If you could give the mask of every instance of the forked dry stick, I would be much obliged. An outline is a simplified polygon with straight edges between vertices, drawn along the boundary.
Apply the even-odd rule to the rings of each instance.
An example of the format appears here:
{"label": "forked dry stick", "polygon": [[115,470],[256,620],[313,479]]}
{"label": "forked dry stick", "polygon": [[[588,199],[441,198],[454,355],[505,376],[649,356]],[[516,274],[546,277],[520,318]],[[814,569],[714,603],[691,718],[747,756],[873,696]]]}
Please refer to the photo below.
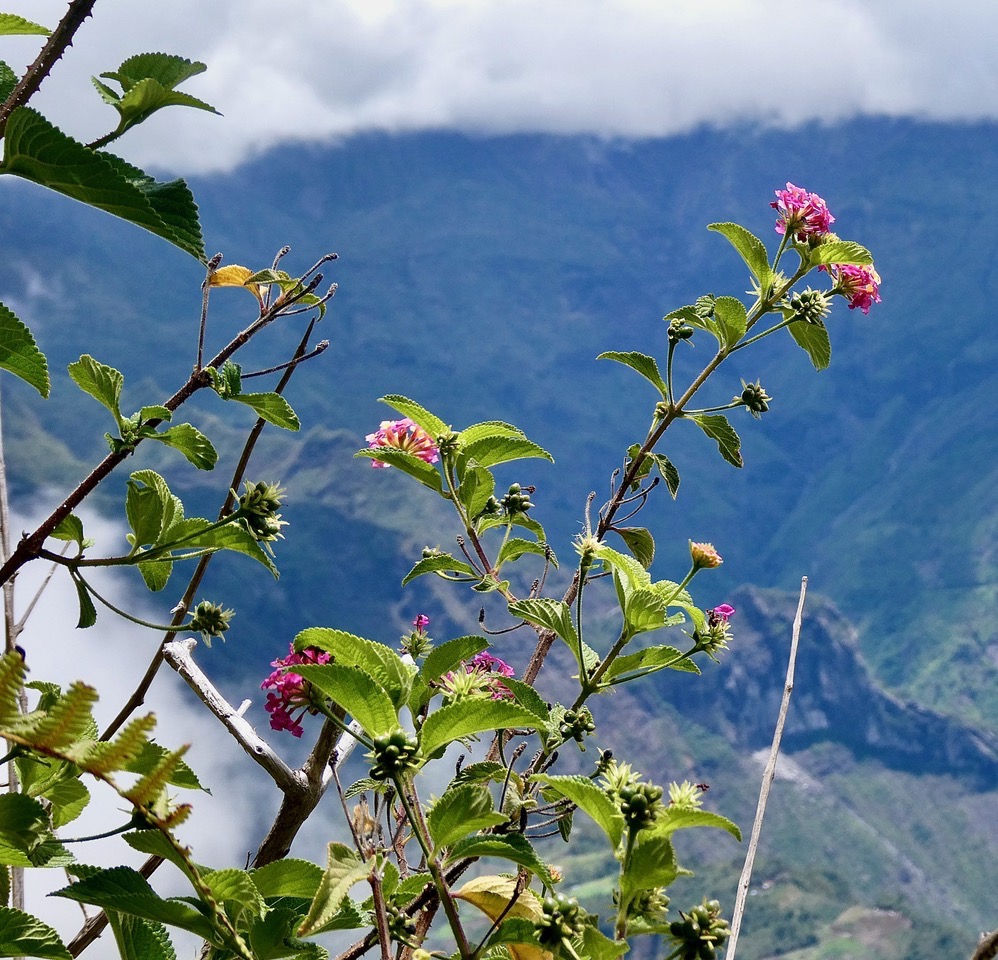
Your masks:
{"label": "forked dry stick", "polygon": [[750,885],[752,872],[771,785],[775,775],[781,740],[794,683],[794,673],[807,585],[807,577],[802,577],[798,606],[793,624],[791,646],[784,690],[769,757],[762,780],[756,814],[753,823],[750,840],[738,886],[732,919],[731,934],[725,953],[726,960],[735,960],[737,941]]}

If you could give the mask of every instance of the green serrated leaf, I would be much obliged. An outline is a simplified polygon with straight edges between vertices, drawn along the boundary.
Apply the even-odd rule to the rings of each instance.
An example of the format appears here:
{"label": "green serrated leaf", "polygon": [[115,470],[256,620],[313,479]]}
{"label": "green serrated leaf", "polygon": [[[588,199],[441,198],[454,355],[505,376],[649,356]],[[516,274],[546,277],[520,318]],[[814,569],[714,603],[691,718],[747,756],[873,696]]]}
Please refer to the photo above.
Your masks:
{"label": "green serrated leaf", "polygon": [[707,229],[717,232],[724,236],[729,241],[745,262],[761,287],[765,288],[770,281],[772,276],[767,252],[765,246],[761,240],[743,227],[735,223],[725,222],[709,224]]}
{"label": "green serrated leaf", "polygon": [[80,546],[81,550],[93,543],[85,537],[82,520],[76,514],[68,514],[57,526],[49,536],[62,541],[75,542]]}
{"label": "green serrated leaf", "polygon": [[328,845],[327,865],[308,914],[298,930],[298,936],[309,936],[318,932],[338,913],[346,898],[351,887],[369,875],[371,870],[371,865],[360,860],[355,852],[343,844],[333,842]]}
{"label": "green serrated leaf", "polygon": [[[176,91],[166,87],[153,77],[148,77],[131,84],[124,94],[113,101],[109,101],[104,91],[100,91],[104,100],[116,108],[120,116],[119,124],[114,133],[116,137],[149,118],[152,114],[165,107],[174,105],[185,106],[218,114],[215,108],[203,101],[188,94]],[[118,75],[114,73],[102,73],[101,77],[118,80]]]}
{"label": "green serrated leaf", "polygon": [[532,458],[544,459],[554,462],[550,453],[524,437],[508,436],[487,436],[462,446],[461,457],[466,460],[474,459],[480,466],[488,467],[503,463]]}
{"label": "green serrated leaf", "polygon": [[246,871],[234,867],[202,873],[202,879],[208,886],[215,901],[223,906],[227,914],[235,920],[238,928],[244,928],[249,925],[249,921],[261,919],[267,909],[262,896]]}
{"label": "green serrated leaf", "polygon": [[21,106],[13,111],[8,120],[4,142],[4,157],[0,172],[18,176],[110,213],[144,228],[176,245],[202,262],[206,262],[196,205],[183,180],[159,183],[114,155],[92,150],[64,134],[33,109]]}
{"label": "green serrated leaf", "polygon": [[183,423],[171,427],[166,430],[148,435],[148,439],[153,439],[181,452],[192,465],[201,470],[210,470],[214,468],[218,458],[217,452],[206,436],[189,423]]}
{"label": "green serrated leaf", "polygon": [[652,453],[650,455],[654,461],[667,486],[673,499],[676,499],[680,483],[680,477],[677,469],[666,456],[662,454]]}
{"label": "green serrated leaf", "polygon": [[734,466],[739,468],[743,466],[743,460],[740,453],[740,440],[738,435],[724,416],[720,414],[698,414],[687,417],[698,424],[707,436],[716,441],[720,452],[723,458]]}
{"label": "green serrated leaf", "polygon": [[401,395],[391,394],[379,398],[379,402],[385,403],[424,429],[434,439],[450,432],[449,426],[438,417],[428,411],[416,402]]}
{"label": "green serrated leaf", "polygon": [[809,323],[805,321],[796,321],[789,324],[787,328],[792,338],[807,354],[816,370],[820,371],[828,367],[831,359],[831,344],[827,329],[823,323]]}
{"label": "green serrated leaf", "polygon": [[88,354],[83,354],[79,360],[68,366],[69,375],[81,390],[95,399],[111,412],[115,419],[116,424],[120,426],[122,419],[120,411],[120,398],[124,377],[119,371],[96,360]]}
{"label": "green serrated leaf", "polygon": [[497,836],[468,837],[453,845],[447,862],[451,862],[470,857],[498,857],[518,864],[533,872],[546,884],[550,886],[554,882],[549,868],[539,857],[528,840],[522,834],[510,834]]}
{"label": "green serrated leaf", "polygon": [[873,258],[869,251],[861,245],[852,241],[844,241],[840,240],[826,243],[810,249],[808,261],[812,266],[817,265],[844,264],[868,266],[873,264]]}
{"label": "green serrated leaf", "polygon": [[453,669],[461,662],[467,660],[488,647],[488,643],[485,637],[469,635],[452,639],[434,648],[427,654],[419,674],[427,684],[431,683]]}
{"label": "green serrated leaf", "polygon": [[727,296],[716,297],[714,304],[714,316],[718,329],[722,335],[722,345],[729,350],[745,335],[747,324],[747,312],[743,303],[736,298]]}
{"label": "green serrated leaf", "polygon": [[487,699],[468,699],[443,706],[428,716],[419,732],[420,743],[424,757],[428,758],[439,749],[454,741],[488,731],[514,727],[537,728],[538,718],[534,713],[518,705],[503,701]]}
{"label": "green serrated leaf", "polygon": [[456,573],[474,577],[478,575],[467,562],[455,558],[448,554],[436,554],[429,557],[425,557],[416,563],[402,580],[402,586],[421,576],[432,573]]}
{"label": "green serrated leaf", "polygon": [[89,591],[84,581],[70,571],[71,578],[77,591],[79,605],[80,609],[77,626],[78,629],[85,629],[93,626],[97,620],[97,614],[95,605]]}
{"label": "green serrated leaf", "polygon": [[0,35],[36,35],[47,36],[51,34],[50,29],[26,19],[18,15],[9,13],[0,13]]}
{"label": "green serrated leaf", "polygon": [[713,812],[701,809],[678,808],[670,805],[666,809],[663,816],[657,821],[653,832],[668,836],[676,830],[695,827],[710,827],[724,830],[733,836],[736,840],[741,841],[742,837],[741,831],[735,823],[727,818]]}
{"label": "green serrated leaf", "polygon": [[39,349],[29,329],[8,307],[0,302],[0,367],[21,379],[33,387],[45,398],[49,397],[50,381],[46,357]]}
{"label": "green serrated leaf", "polygon": [[532,554],[544,557],[557,569],[558,565],[557,559],[553,551],[548,544],[541,542],[529,541],[522,538],[511,538],[502,544],[497,557],[497,565],[516,560],[524,554]]}
{"label": "green serrated leaf", "polygon": [[464,507],[469,517],[476,518],[482,511],[495,492],[495,479],[490,471],[481,466],[473,466],[461,471],[461,480],[457,492],[458,499]]}
{"label": "green serrated leaf", "polygon": [[655,545],[653,536],[647,528],[641,527],[614,527],[613,529],[624,541],[630,551],[646,570],[651,567],[655,554]]}
{"label": "green serrated leaf", "polygon": [[135,548],[156,543],[161,532],[163,521],[163,504],[157,491],[130,478],[127,484],[125,511],[127,519],[132,532],[130,541]]}
{"label": "green serrated leaf", "polygon": [[618,362],[633,369],[655,386],[664,400],[668,400],[668,389],[662,377],[655,359],[642,353],[631,351],[624,352],[616,351],[608,351],[599,355],[596,359],[610,359]]}
{"label": "green serrated leaf", "polygon": [[300,427],[300,421],[297,415],[288,402],[281,395],[274,392],[264,393],[240,393],[229,398],[235,401],[251,407],[260,418],[278,427],[291,431],[298,431]]}
{"label": "green serrated leaf", "polygon": [[480,784],[465,783],[450,786],[435,803],[427,815],[427,825],[436,850],[449,847],[468,835],[505,823],[508,818],[494,809],[493,799],[488,789]]}
{"label": "green serrated leaf", "polygon": [[192,769],[179,755],[179,751],[171,751],[162,745],[146,740],[137,756],[129,760],[123,768],[129,772],[139,774],[145,777],[154,776],[168,764],[169,768],[166,782],[178,787],[201,790],[205,789]]}
{"label": "green serrated leaf", "polygon": [[375,449],[366,448],[356,452],[355,457],[376,460],[396,468],[413,477],[426,486],[438,493],[442,491],[442,482],[440,472],[432,465],[408,452],[388,447],[382,447]]}
{"label": "green serrated leaf", "polygon": [[251,871],[250,876],[261,895],[266,899],[281,897],[291,897],[313,899],[323,878],[323,869],[310,861],[289,858],[272,862]]}
{"label": "green serrated leaf", "polygon": [[[629,680],[666,667],[686,672],[699,673],[699,670],[691,660],[683,658],[682,652],[673,646],[659,645],[619,656],[613,661],[603,678],[609,683],[619,677]],[[624,676],[633,672],[634,677]]]}
{"label": "green serrated leaf", "polygon": [[552,788],[559,794],[569,799],[588,815],[604,832],[615,852],[623,836],[624,818],[607,793],[586,776],[554,776],[543,774],[534,774],[531,779]]}
{"label": "green serrated leaf", "polygon": [[680,873],[672,845],[668,838],[646,830],[641,832],[631,851],[626,868],[621,874],[620,881],[621,899],[626,903],[638,892],[657,887],[668,887]]}
{"label": "green serrated leaf", "polygon": [[35,917],[23,911],[5,906],[0,906],[0,957],[29,957],[41,960],[72,960],[72,956],[54,929]]}
{"label": "green serrated leaf", "polygon": [[546,598],[534,598],[515,601],[508,608],[511,615],[551,630],[572,647],[578,647],[578,636],[572,618],[571,609],[562,601]]}
{"label": "green serrated leaf", "polygon": [[515,701],[532,713],[542,724],[546,724],[550,718],[550,710],[546,702],[531,685],[510,677],[502,677],[500,682],[512,693]]}
{"label": "green serrated leaf", "polygon": [[176,960],[176,953],[165,927],[163,924],[141,918],[121,915],[115,911],[108,911],[107,918],[122,960]]}
{"label": "green serrated leaf", "polygon": [[378,737],[386,735],[399,728],[398,712],[388,694],[370,674],[358,667],[331,663],[323,665],[295,665],[294,672],[308,680],[321,692],[337,704],[357,721],[370,737]]}
{"label": "green serrated leaf", "polygon": [[0,60],[0,102],[6,101],[17,85],[18,81],[18,77],[14,70],[4,61]]}
{"label": "green serrated leaf", "polygon": [[623,611],[627,627],[627,633],[632,636],[642,633],[659,629],[666,625],[666,603],[653,588],[642,588],[630,592],[627,596]]}

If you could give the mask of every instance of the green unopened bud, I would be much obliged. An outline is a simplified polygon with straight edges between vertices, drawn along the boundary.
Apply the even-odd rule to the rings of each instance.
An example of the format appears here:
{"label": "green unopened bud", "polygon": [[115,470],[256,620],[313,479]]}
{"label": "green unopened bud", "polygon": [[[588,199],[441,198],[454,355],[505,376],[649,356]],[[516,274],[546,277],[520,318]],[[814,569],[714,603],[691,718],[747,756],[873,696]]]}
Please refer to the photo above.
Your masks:
{"label": "green unopened bud", "polygon": [[820,324],[825,316],[829,313],[831,308],[828,296],[824,292],[808,288],[803,291],[792,293],[786,301],[795,318],[811,324]]}
{"label": "green unopened bud", "polygon": [[506,495],[501,499],[500,504],[505,513],[510,516],[519,513],[525,513],[534,506],[528,496],[534,492],[534,486],[521,487],[517,482],[510,486]]}
{"label": "green unopened bud", "polygon": [[203,599],[191,612],[192,619],[186,627],[191,630],[200,632],[205,645],[210,647],[212,638],[223,638],[223,634],[228,630],[231,619],[235,614],[234,610],[224,608]]}
{"label": "green unopened bud", "polygon": [[772,398],[766,394],[759,381],[752,383],[747,383],[742,379],[743,390],[740,397],[733,398],[735,402],[741,402],[755,419],[760,419],[762,414],[768,411]]}
{"label": "green unopened bud", "polygon": [[439,450],[441,456],[450,456],[456,453],[460,445],[459,433],[451,431],[441,435],[436,438],[436,444]]}
{"label": "green unopened bud", "polygon": [[667,334],[670,343],[676,343],[683,340],[688,340],[692,338],[694,334],[694,328],[678,317],[671,319]]}
{"label": "green unopened bud", "polygon": [[239,498],[237,512],[241,523],[257,541],[268,542],[282,538],[281,528],[287,524],[278,512],[285,492],[279,485],[260,482],[254,483],[246,482],[246,492]]}

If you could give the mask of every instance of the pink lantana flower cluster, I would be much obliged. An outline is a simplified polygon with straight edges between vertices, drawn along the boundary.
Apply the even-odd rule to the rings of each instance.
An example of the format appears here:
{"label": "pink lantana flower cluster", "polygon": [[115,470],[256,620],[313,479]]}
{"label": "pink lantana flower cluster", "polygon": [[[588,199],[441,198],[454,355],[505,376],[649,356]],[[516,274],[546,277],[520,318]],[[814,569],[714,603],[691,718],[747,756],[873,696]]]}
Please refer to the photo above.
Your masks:
{"label": "pink lantana flower cluster", "polygon": [[289,656],[271,662],[271,666],[276,669],[261,683],[261,689],[269,690],[265,709],[271,714],[270,723],[273,730],[288,730],[293,736],[300,738],[304,732],[299,719],[306,713],[315,715],[319,712],[311,703],[311,684],[300,675],[285,669],[292,666],[307,664],[327,664],[332,656],[328,653],[310,647],[296,654],[292,643],[289,647]]}
{"label": "pink lantana flower cluster", "polygon": [[[860,308],[867,315],[873,303],[880,303],[879,290],[881,279],[876,270],[871,266],[836,264],[826,268],[836,285],[835,292],[840,293],[846,298],[850,309]],[[818,268],[826,271],[825,265]]]}
{"label": "pink lantana flower cluster", "polygon": [[804,242],[810,237],[818,237],[828,233],[835,219],[829,211],[825,201],[818,195],[787,182],[786,189],[774,191],[777,199],[769,204],[779,213],[775,228],[779,234],[789,233],[799,241]]}
{"label": "pink lantana flower cluster", "polygon": [[[439,458],[439,450],[433,438],[421,427],[407,417],[396,421],[382,421],[378,430],[366,436],[369,449],[394,448],[413,455],[430,464],[436,463]],[[370,462],[373,468],[386,468],[391,465],[375,459]]]}
{"label": "pink lantana flower cluster", "polygon": [[[515,676],[515,670],[501,659],[483,651],[475,655],[467,666],[468,671],[484,674],[494,674],[500,677],[511,678]],[[491,682],[492,699],[509,699],[513,697],[512,692],[498,678]]]}

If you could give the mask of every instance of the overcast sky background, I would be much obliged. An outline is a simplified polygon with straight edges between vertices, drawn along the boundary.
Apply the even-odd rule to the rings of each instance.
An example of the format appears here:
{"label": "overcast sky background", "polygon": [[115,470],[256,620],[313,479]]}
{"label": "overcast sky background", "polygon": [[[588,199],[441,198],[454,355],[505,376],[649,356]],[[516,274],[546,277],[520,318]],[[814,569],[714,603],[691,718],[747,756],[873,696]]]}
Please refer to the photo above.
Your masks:
{"label": "overcast sky background", "polygon": [[[114,147],[135,163],[173,172],[223,171],[277,144],[297,141],[331,141],[367,130],[404,131],[444,128],[493,133],[523,132],[584,133],[616,137],[658,137],[708,124],[747,122],[789,125],[816,118],[831,122],[865,113],[965,121],[998,116],[998,5],[986,0],[820,0],[323,0],[214,0],[165,0],[155,4],[121,0],[101,0],[67,55],[34,103],[80,140],[90,140],[113,127],[116,116],[90,86],[88,76],[112,69],[132,53],[159,50],[205,61],[210,70],[183,88],[218,107],[225,119],[171,107]],[[4,8],[52,26],[66,7],[61,0],[16,0]],[[33,59],[39,38],[2,38],[3,55],[18,70]]]}

